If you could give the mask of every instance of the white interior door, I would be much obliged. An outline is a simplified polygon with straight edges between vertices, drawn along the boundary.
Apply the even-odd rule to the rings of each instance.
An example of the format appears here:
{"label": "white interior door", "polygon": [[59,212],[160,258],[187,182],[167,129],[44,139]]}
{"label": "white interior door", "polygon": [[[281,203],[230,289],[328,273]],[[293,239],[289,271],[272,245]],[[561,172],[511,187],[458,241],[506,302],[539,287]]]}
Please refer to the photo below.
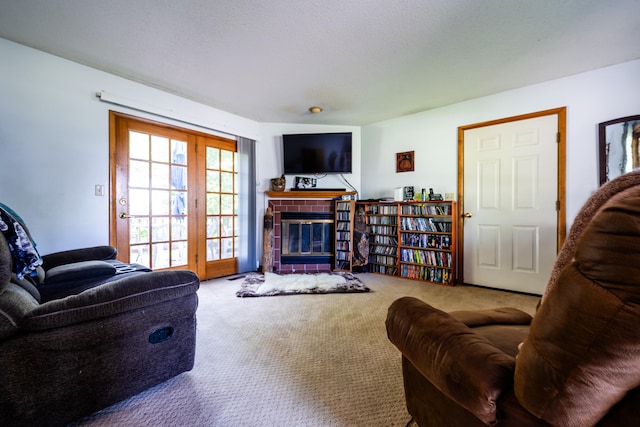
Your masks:
{"label": "white interior door", "polygon": [[557,253],[558,149],[558,119],[555,114],[464,130],[464,215],[463,267],[465,283],[537,294],[542,294]]}

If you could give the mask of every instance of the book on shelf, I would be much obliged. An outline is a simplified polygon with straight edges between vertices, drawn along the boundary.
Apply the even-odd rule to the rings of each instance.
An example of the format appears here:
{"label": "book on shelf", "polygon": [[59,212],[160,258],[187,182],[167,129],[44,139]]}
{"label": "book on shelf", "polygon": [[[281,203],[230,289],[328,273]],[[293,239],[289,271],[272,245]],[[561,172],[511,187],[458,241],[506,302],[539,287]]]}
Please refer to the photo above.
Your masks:
{"label": "book on shelf", "polygon": [[417,231],[428,232],[428,231],[435,232],[451,232],[452,227],[450,221],[435,221],[431,218],[419,217],[401,217],[401,230]]}
{"label": "book on shelf", "polygon": [[401,270],[401,275],[404,277],[414,279],[424,280],[438,283],[451,284],[453,276],[451,271],[446,269],[438,268],[425,267],[413,265],[402,265]]}
{"label": "book on shelf", "polygon": [[429,215],[448,216],[452,214],[452,208],[451,204],[446,202],[437,204],[426,204],[417,202],[419,203],[408,205],[403,205],[401,211],[402,214],[407,215]]}
{"label": "book on shelf", "polygon": [[411,263],[435,266],[451,267],[452,263],[452,255],[448,252],[438,252],[430,250],[411,249],[407,248],[401,248],[400,254],[401,261]]}
{"label": "book on shelf", "polygon": [[403,232],[401,235],[401,241],[402,245],[407,246],[425,248],[430,248],[444,250],[449,250],[451,247],[451,237],[448,235],[442,235],[419,233]]}
{"label": "book on shelf", "polygon": [[[370,236],[370,244],[371,243],[378,245],[397,245],[397,239],[395,235],[372,235],[374,236]],[[373,239],[372,241],[371,239],[372,237]]]}

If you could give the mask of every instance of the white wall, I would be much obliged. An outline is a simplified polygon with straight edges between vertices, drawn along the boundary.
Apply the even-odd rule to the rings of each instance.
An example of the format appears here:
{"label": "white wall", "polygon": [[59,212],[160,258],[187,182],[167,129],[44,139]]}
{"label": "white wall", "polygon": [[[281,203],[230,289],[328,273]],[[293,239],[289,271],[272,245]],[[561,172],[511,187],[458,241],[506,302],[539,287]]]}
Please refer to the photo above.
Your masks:
{"label": "white wall", "polygon": [[[412,185],[418,189],[432,187],[436,193],[457,193],[457,128],[461,126],[565,106],[567,110],[567,224],[571,225],[577,212],[584,202],[598,187],[598,123],[621,117],[640,114],[640,60],[630,62],[473,100],[362,127],[362,198],[375,198],[393,195],[393,188]],[[415,172],[395,173],[395,153],[415,150]]]}
{"label": "white wall", "polygon": [[[108,113],[109,109],[158,120],[159,118],[139,111],[102,102],[94,95],[102,90],[127,98],[127,102],[132,101],[182,119],[194,120],[208,127],[257,139],[259,132],[258,123],[175,96],[161,91],[4,40],[0,39],[0,153],[0,201],[10,206],[23,216],[38,244],[39,251],[44,254],[55,251],[93,245],[109,244],[109,196],[99,197],[94,195],[94,185],[99,184],[109,188],[109,142]],[[164,122],[195,129],[208,130],[165,118]]]}

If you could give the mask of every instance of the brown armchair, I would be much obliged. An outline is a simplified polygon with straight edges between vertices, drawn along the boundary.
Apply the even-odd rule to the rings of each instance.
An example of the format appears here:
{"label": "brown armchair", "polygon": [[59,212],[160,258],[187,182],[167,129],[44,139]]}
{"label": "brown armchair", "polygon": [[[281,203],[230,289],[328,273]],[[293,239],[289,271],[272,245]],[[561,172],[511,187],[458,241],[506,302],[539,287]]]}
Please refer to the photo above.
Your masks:
{"label": "brown armchair", "polygon": [[388,336],[401,352],[407,409],[419,426],[595,426],[626,426],[640,423],[640,346],[640,172],[632,172],[606,184],[593,195],[578,214],[565,244],[558,257],[544,296],[534,317],[513,308],[445,313],[415,298],[401,298],[390,306],[386,323]]}

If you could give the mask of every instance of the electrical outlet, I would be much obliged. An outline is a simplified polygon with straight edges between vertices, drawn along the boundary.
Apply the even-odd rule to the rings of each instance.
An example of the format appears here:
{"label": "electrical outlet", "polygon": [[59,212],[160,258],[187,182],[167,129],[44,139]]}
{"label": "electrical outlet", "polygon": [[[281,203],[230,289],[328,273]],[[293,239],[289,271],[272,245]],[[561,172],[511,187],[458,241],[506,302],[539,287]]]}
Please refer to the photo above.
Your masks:
{"label": "electrical outlet", "polygon": [[104,193],[105,189],[104,185],[95,184],[95,196],[102,196],[106,195]]}

